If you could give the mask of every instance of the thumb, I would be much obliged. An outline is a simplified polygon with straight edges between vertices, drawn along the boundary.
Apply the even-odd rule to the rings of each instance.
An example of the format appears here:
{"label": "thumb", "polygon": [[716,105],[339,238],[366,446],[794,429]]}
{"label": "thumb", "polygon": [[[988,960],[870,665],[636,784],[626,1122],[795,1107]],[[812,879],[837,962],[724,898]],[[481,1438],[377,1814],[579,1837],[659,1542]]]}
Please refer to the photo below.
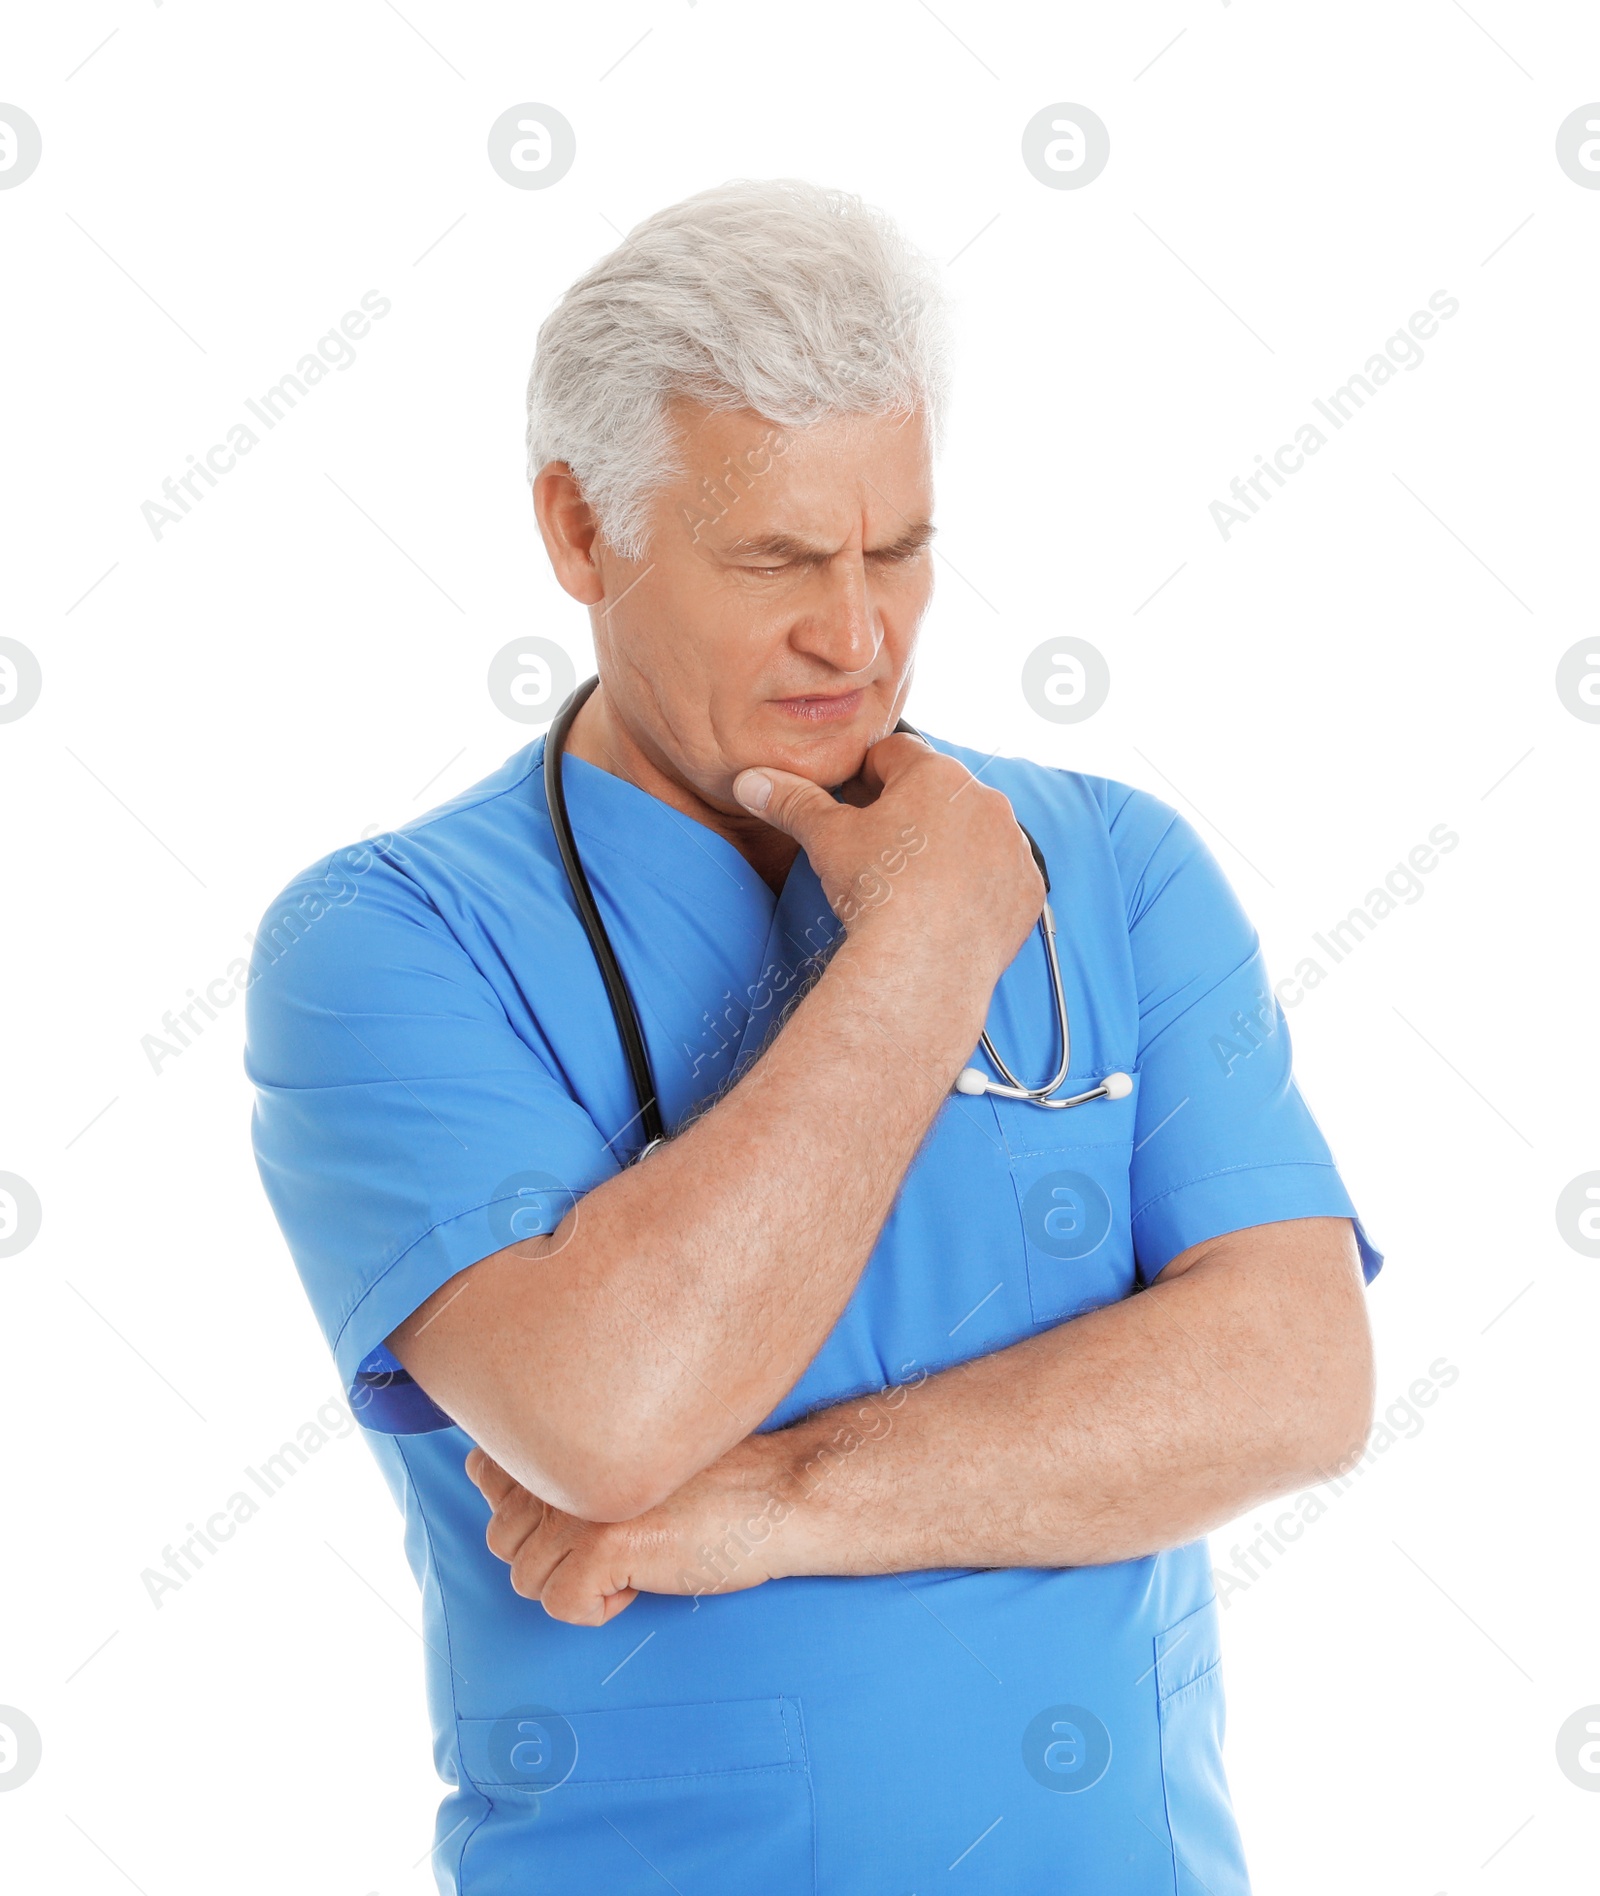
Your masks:
{"label": "thumb", "polygon": [[806,778],[775,768],[763,767],[744,770],[735,779],[732,786],[734,797],[745,808],[798,841],[803,846],[826,819],[837,814],[839,806],[827,792]]}

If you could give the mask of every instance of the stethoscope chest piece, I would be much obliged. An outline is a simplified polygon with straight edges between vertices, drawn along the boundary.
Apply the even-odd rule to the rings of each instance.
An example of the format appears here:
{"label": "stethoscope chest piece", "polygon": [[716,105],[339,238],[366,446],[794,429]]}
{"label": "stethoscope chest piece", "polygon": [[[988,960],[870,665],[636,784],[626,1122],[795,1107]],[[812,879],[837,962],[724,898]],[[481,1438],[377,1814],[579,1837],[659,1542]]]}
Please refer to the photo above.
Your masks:
{"label": "stethoscope chest piece", "polygon": [[991,1095],[1019,1100],[1025,1103],[1052,1109],[1073,1107],[1101,1098],[1116,1100],[1127,1097],[1132,1091],[1132,1079],[1126,1072],[1117,1071],[1109,1074],[1093,1088],[1069,1097],[1049,1097],[1037,1092],[996,1083],[976,1068],[970,1066],[963,1069],[957,1077],[953,1089],[956,1093],[967,1096]]}
{"label": "stethoscope chest piece", "polygon": [[1052,1110],[1071,1108],[1102,1098],[1118,1101],[1133,1091],[1132,1077],[1122,1071],[1111,1072],[1089,1089],[1068,1097],[1056,1096],[1066,1080],[1071,1061],[1070,1022],[1056,940],[1056,925],[1050,898],[1050,879],[1043,851],[1028,829],[1021,825],[1045,884],[1046,896],[1038,924],[1044,948],[1060,1046],[1059,1064],[1050,1079],[1033,1088],[1020,1081],[1003,1060],[986,1030],[981,1037],[981,1048],[1001,1078],[994,1080],[972,1065],[961,1070],[952,1089],[958,1094],[971,1097],[989,1095]]}

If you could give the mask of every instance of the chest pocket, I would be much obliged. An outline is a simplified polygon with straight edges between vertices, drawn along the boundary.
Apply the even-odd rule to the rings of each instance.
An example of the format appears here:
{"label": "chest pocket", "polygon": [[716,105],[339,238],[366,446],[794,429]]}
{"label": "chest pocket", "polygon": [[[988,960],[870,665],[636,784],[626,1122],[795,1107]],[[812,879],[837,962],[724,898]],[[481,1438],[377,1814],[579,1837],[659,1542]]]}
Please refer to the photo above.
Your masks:
{"label": "chest pocket", "polygon": [[[1056,1323],[1127,1297],[1135,1286],[1135,1264],[1131,1228],[1130,1173],[1139,1082],[1135,1072],[1133,1092],[1121,1100],[1097,1099],[1078,1107],[1053,1111],[1001,1099],[992,1102],[1006,1146],[1023,1238],[1031,1317],[1035,1324]],[[1074,1080],[1074,1090],[1092,1082]]]}

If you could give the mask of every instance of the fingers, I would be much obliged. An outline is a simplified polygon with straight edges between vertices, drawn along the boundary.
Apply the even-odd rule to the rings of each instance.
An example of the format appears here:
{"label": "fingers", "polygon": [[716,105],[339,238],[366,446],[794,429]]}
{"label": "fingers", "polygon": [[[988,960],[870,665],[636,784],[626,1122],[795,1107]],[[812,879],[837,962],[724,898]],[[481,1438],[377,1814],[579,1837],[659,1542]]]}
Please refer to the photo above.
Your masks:
{"label": "fingers", "polygon": [[513,1493],[505,1497],[496,1507],[485,1534],[486,1543],[496,1556],[509,1564],[513,1564],[530,1538],[539,1532],[557,1512],[541,1500],[517,1486]]}
{"label": "fingers", "polygon": [[493,1506],[497,1506],[508,1493],[520,1485],[480,1447],[474,1446],[466,1459],[465,1471]]}
{"label": "fingers", "polygon": [[474,1447],[465,1461],[466,1471],[490,1502],[493,1511],[485,1533],[485,1540],[491,1552],[508,1564],[513,1562],[528,1539],[540,1530],[554,1510],[510,1476],[479,1447]]}
{"label": "fingers", "polygon": [[891,734],[868,748],[857,776],[839,788],[839,800],[854,808],[866,808],[876,802],[891,778],[901,777],[920,755],[923,759],[940,756],[924,741],[911,734]]}
{"label": "fingers", "polygon": [[626,1573],[614,1571],[612,1543],[604,1531],[552,1511],[545,1529],[527,1539],[511,1564],[512,1587],[525,1598],[538,1599],[552,1617],[574,1625],[603,1625],[632,1602],[638,1591],[626,1584]]}
{"label": "fingers", "polygon": [[632,1603],[638,1591],[626,1585],[626,1574],[611,1575],[611,1545],[603,1530],[561,1512],[523,1487],[476,1445],[465,1460],[466,1471],[494,1509],[484,1537],[490,1551],[510,1566],[513,1589],[525,1598],[540,1600],[552,1617],[574,1624],[602,1626]]}
{"label": "fingers", "polygon": [[924,741],[907,733],[892,733],[868,749],[859,775],[873,790],[880,790],[920,758],[936,755]]}
{"label": "fingers", "polygon": [[618,1585],[605,1560],[603,1541],[585,1540],[571,1549],[548,1573],[538,1597],[551,1617],[575,1625],[602,1626],[628,1606],[637,1595],[637,1589]]}
{"label": "fingers", "polygon": [[837,816],[838,807],[827,791],[803,777],[770,766],[742,771],[733,781],[733,794],[743,806],[806,847],[808,840],[827,819]]}
{"label": "fingers", "polygon": [[[763,766],[742,771],[733,781],[733,794],[744,807],[804,844],[818,825],[837,813],[838,805],[829,793],[806,778],[772,767]],[[922,740],[905,732],[881,739],[867,751],[858,779],[872,796],[919,759],[938,755]]]}

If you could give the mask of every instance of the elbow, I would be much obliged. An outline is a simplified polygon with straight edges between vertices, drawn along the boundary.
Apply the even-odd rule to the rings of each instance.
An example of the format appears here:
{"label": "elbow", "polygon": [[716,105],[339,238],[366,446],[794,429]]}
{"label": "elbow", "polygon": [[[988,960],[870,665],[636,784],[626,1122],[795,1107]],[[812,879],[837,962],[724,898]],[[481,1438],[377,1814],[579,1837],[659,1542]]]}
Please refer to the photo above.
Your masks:
{"label": "elbow", "polygon": [[662,1505],[733,1446],[740,1436],[717,1426],[719,1419],[669,1393],[642,1387],[613,1399],[604,1409],[589,1408],[581,1417],[566,1409],[558,1433],[547,1438],[551,1460],[569,1500],[536,1490],[579,1518],[601,1525],[631,1521]]}
{"label": "elbow", "polygon": [[609,1393],[609,1401],[583,1401],[581,1391],[571,1386],[553,1390],[546,1384],[499,1408],[500,1428],[475,1435],[490,1455],[529,1492],[567,1514],[596,1525],[629,1522],[661,1505],[732,1445],[732,1441],[708,1428],[704,1416],[659,1402],[649,1392]]}
{"label": "elbow", "polygon": [[659,1453],[646,1451],[639,1442],[592,1441],[549,1445],[547,1451],[532,1458],[539,1465],[516,1477],[533,1492],[568,1514],[593,1524],[613,1524],[633,1520],[665,1502],[699,1467],[679,1464]]}
{"label": "elbow", "polygon": [[1360,1462],[1366,1452],[1373,1425],[1373,1405],[1369,1403],[1332,1406],[1307,1433],[1296,1473],[1296,1480],[1317,1484],[1344,1477]]}
{"label": "elbow", "polygon": [[1310,1406],[1300,1444],[1304,1478],[1320,1482],[1348,1473],[1363,1457],[1374,1424],[1376,1395],[1375,1370],[1370,1342],[1364,1331],[1323,1379],[1319,1400]]}
{"label": "elbow", "polygon": [[556,1504],[580,1519],[595,1524],[614,1524],[634,1520],[666,1501],[680,1484],[665,1478],[651,1467],[612,1464],[571,1470],[565,1487],[568,1499],[557,1499]]}

